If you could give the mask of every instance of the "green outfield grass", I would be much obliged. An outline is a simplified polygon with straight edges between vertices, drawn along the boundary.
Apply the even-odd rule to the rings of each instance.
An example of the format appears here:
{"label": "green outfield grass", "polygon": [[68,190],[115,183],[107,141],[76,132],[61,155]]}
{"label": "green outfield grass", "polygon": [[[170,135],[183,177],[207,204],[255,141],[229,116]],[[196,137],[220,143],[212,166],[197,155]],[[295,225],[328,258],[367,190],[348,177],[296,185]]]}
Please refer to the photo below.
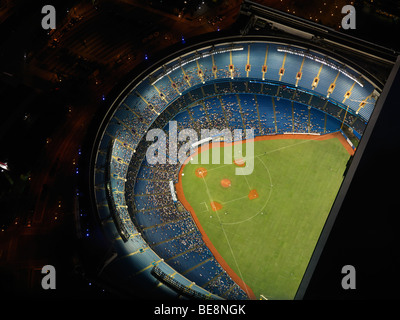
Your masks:
{"label": "green outfield grass", "polygon": [[[309,140],[286,140],[280,139],[255,142],[254,172],[250,175],[244,176],[235,175],[235,164],[195,164],[189,163],[183,168],[182,186],[186,200],[190,203],[204,230],[216,249],[235,272],[253,291],[257,299],[261,294],[269,299],[293,299],[342,181],[345,168],[349,155],[338,139],[335,138],[321,141]],[[199,167],[204,167],[208,170],[206,178],[196,177],[195,170]],[[218,201],[224,207],[216,212],[211,210],[210,201]],[[256,189],[259,195],[257,199],[250,200],[247,196],[251,189]],[[231,187],[223,188],[219,182],[226,178],[231,180]],[[221,162],[223,153],[221,149]],[[243,147],[245,153],[245,143]]]}

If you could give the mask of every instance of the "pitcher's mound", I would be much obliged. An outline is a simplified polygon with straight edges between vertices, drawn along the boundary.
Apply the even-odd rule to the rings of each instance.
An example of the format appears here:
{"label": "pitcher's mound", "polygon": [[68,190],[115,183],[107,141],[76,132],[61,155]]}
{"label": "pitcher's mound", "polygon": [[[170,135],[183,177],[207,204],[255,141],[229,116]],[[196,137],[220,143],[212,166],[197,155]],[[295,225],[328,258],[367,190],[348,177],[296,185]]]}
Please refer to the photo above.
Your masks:
{"label": "pitcher's mound", "polygon": [[222,209],[222,205],[218,202],[214,201],[213,200],[210,204],[213,211],[217,211]]}
{"label": "pitcher's mound", "polygon": [[240,167],[244,167],[246,164],[243,158],[237,158],[239,159],[235,159],[234,162],[235,165]]}
{"label": "pitcher's mound", "polygon": [[250,191],[248,195],[248,197],[250,200],[255,199],[259,197],[258,193],[256,189],[254,189]]}
{"label": "pitcher's mound", "polygon": [[200,178],[204,178],[207,174],[207,169],[206,169],[202,167],[198,168],[195,171],[195,175]]}
{"label": "pitcher's mound", "polygon": [[221,186],[224,188],[229,188],[231,185],[231,181],[228,179],[222,179],[220,182]]}

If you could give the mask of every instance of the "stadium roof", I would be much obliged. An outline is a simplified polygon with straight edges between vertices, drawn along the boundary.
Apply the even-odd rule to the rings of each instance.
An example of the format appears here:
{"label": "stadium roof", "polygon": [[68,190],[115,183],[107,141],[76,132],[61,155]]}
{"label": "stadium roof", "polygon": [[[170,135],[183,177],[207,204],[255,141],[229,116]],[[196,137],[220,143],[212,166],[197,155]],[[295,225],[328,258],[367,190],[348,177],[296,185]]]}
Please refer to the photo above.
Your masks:
{"label": "stadium roof", "polygon": [[317,47],[322,50],[333,52],[338,56],[342,56],[342,60],[350,65],[356,61],[359,67],[364,68],[364,74],[374,80],[379,87],[383,87],[393,67],[397,57],[400,53],[395,50],[378,45],[322,25],[278,10],[264,6],[252,1],[244,0],[240,12],[242,16],[238,19],[242,21],[243,26],[241,30],[241,35],[261,35],[276,36],[297,41],[307,42],[310,46]]}

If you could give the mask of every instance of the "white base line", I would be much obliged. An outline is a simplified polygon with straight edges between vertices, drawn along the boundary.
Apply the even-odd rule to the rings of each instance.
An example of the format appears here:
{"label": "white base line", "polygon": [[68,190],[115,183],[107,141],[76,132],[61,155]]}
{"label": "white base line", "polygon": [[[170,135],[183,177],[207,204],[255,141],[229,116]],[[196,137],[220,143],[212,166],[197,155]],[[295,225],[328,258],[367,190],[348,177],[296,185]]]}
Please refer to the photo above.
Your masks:
{"label": "white base line", "polygon": [[245,196],[231,200],[226,202],[222,202],[221,204],[226,204],[242,199],[247,198],[247,195]]}
{"label": "white base line", "polygon": [[200,205],[203,204],[204,204],[206,208],[207,209],[202,211],[202,212],[206,212],[207,211],[208,213],[209,210],[207,205],[206,202],[201,202]]}
{"label": "white base line", "polygon": [[[244,284],[245,284],[243,276],[241,272],[234,254],[228,238],[222,224],[217,210],[216,213],[217,216],[223,232],[233,258],[236,266],[238,270],[240,277]],[[202,179],[206,187],[206,189],[209,199],[210,202],[212,202],[212,199],[206,182],[203,176]],[[247,289],[247,286],[244,286],[246,290],[247,295],[249,296],[249,293]]]}

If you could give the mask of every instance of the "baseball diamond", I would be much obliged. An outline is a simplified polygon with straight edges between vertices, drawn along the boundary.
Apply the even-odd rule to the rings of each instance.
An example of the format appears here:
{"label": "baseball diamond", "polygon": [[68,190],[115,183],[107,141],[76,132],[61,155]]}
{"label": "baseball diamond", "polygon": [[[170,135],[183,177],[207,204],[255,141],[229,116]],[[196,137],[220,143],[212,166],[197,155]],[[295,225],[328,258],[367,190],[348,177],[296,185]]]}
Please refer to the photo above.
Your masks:
{"label": "baseball diamond", "polygon": [[[128,86],[115,102],[98,143],[93,176],[94,194],[98,216],[105,234],[109,235],[118,258],[107,266],[107,275],[129,289],[139,285],[162,297],[178,297],[201,299],[293,299],[342,182],[347,163],[355,151],[379,96],[379,88],[357,68],[343,63],[333,53],[280,40],[241,37],[187,48],[165,58],[160,65],[155,65]],[[241,146],[242,150],[233,148],[230,163],[223,160],[229,143],[218,133],[225,129],[234,132],[252,130],[255,137],[247,141],[233,133],[231,143]],[[153,129],[164,132],[160,137],[166,149],[159,149],[145,135]],[[193,153],[185,131],[201,136],[197,150]],[[166,160],[162,163],[149,162],[145,154],[151,145],[153,155]],[[246,152],[250,141],[254,142],[254,152]],[[219,154],[202,150],[206,148],[220,150]],[[178,151],[184,162],[174,161]],[[209,132],[209,136],[202,136],[201,132]]]}
{"label": "baseball diamond", "polygon": [[[270,299],[293,299],[299,284],[324,223],[342,180],[348,157],[353,151],[344,146],[348,145],[341,133],[322,136],[290,135],[257,137],[255,145],[255,167],[252,174],[245,176],[235,175],[234,168],[235,164],[213,164],[205,165],[208,173],[202,180],[196,178],[196,165],[189,162],[181,168],[177,187],[178,199],[193,216],[211,251],[222,258],[219,262],[250,297],[264,296]],[[204,211],[201,203],[205,201],[211,203],[211,210]],[[224,144],[214,144],[213,148],[224,148]],[[273,261],[278,257],[279,263]]]}

